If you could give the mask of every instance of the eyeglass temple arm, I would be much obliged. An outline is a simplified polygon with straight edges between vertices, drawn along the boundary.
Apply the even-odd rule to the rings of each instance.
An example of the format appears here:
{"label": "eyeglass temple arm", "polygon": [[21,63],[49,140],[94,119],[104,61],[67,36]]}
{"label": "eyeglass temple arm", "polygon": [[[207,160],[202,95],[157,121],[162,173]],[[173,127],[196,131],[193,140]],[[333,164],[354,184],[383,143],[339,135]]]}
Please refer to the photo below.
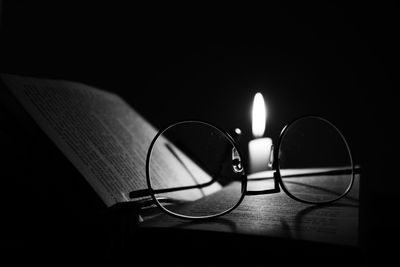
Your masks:
{"label": "eyeglass temple arm", "polygon": [[138,198],[148,196],[152,194],[156,194],[163,193],[173,192],[185,190],[198,188],[202,188],[210,185],[215,182],[214,179],[211,180],[205,183],[194,185],[188,186],[176,187],[161,189],[151,189],[149,188],[140,190],[132,191],[129,193],[129,197],[132,198]]}
{"label": "eyeglass temple arm", "polygon": [[[298,171],[298,173],[296,173],[285,175],[280,174],[282,178],[293,178],[305,176],[309,176],[330,175],[335,175],[348,174],[352,172],[352,168],[342,168],[338,169],[321,171],[307,172]],[[273,174],[272,176],[260,177],[254,178],[250,178],[251,181],[262,180],[270,179],[274,178]],[[361,168],[359,165],[355,165],[353,170],[354,174],[360,174],[361,172]]]}
{"label": "eyeglass temple arm", "polygon": [[333,175],[348,174],[352,172],[356,173],[354,174],[358,174],[362,171],[361,170],[360,166],[356,165],[358,166],[354,166],[354,168],[342,168],[333,170],[329,170],[316,172],[310,172],[298,174],[284,175],[281,176],[284,177],[297,177],[307,175],[307,176],[322,175]]}

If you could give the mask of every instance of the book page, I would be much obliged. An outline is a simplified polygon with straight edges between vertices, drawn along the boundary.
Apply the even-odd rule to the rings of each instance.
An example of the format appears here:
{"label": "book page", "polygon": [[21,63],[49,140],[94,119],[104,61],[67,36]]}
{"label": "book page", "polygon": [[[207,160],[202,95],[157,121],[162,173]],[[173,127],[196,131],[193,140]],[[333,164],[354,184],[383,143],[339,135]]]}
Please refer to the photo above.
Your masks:
{"label": "book page", "polygon": [[[107,206],[111,206],[119,202],[129,201],[128,196],[129,192],[147,188],[145,172],[145,162],[148,148],[157,131],[139,114],[117,95],[82,84],[68,81],[49,80],[4,74],[0,75],[9,89],[41,128],[83,175]],[[188,176],[180,174],[186,170],[166,147],[161,152],[157,174],[157,182],[167,188],[172,179],[184,179]],[[212,179],[200,168],[191,166],[196,172],[196,181],[177,181],[183,184],[200,183]],[[174,148],[187,165],[193,164],[185,155],[176,148]],[[213,192],[219,188],[215,184],[209,192]],[[192,195],[192,199],[203,197],[200,193],[197,197]],[[168,145],[173,147],[173,143]]]}
{"label": "book page", "polygon": [[[359,175],[357,175],[351,191],[345,197],[333,204],[320,206],[301,203],[291,198],[283,192],[263,195],[246,196],[241,204],[232,212],[212,220],[198,222],[184,220],[162,214],[141,223],[141,227],[177,228],[235,233],[294,239],[343,245],[358,246],[359,216]],[[240,184],[236,182],[229,185],[216,193],[203,198],[186,208],[207,209],[214,208],[218,211],[218,206],[225,195],[237,192]],[[257,174],[249,179],[248,186],[253,190],[260,190],[272,188],[273,180],[263,181],[251,181],[251,178],[257,178]]]}

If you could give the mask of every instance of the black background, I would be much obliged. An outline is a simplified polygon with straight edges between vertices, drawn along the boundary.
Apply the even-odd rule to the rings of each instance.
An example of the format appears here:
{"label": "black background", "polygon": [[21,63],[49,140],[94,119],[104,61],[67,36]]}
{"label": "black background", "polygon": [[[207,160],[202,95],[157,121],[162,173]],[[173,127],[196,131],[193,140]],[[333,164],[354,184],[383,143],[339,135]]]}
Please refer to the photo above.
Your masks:
{"label": "black background", "polygon": [[394,161],[397,153],[395,146],[396,108],[397,103],[395,95],[398,53],[396,38],[398,32],[395,6],[384,4],[343,4],[332,1],[316,4],[269,4],[260,6],[187,4],[134,4],[60,1],[38,2],[3,1],[1,23],[1,71],[11,73],[79,81],[118,93],[153,124],[160,127],[174,121],[191,118],[211,121],[228,130],[238,126],[244,132],[240,144],[245,151],[251,136],[250,108],[254,94],[259,91],[263,93],[268,107],[267,135],[276,140],[282,127],[295,117],[310,113],[324,116],[336,123],[350,143],[355,159],[363,168],[362,195],[363,207],[361,225],[366,235],[365,242],[371,251],[384,247],[385,257],[392,252],[387,244],[394,234],[396,223],[390,210],[396,206],[399,190]]}

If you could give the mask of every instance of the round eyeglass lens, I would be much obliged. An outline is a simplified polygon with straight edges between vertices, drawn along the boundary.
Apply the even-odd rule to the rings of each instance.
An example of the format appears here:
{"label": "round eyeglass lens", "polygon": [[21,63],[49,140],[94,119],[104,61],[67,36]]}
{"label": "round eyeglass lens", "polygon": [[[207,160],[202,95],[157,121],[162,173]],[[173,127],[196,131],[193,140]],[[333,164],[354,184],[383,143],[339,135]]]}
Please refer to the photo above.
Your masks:
{"label": "round eyeglass lens", "polygon": [[207,218],[221,215],[235,208],[241,201],[246,185],[245,181],[246,177],[244,173],[240,154],[230,136],[215,126],[204,122],[196,121],[184,121],[172,125],[161,131],[153,141],[147,160],[147,180],[149,188],[151,188],[158,205],[169,213],[177,216],[191,218]]}
{"label": "round eyeglass lens", "polygon": [[278,171],[282,179],[283,185],[283,189],[290,195],[298,200],[310,203],[326,203],[334,201],[344,196],[350,189],[354,178],[353,169],[353,163],[349,147],[345,139],[338,129],[331,123],[323,118],[310,116],[298,119],[286,127],[282,133],[278,153],[279,161]]}

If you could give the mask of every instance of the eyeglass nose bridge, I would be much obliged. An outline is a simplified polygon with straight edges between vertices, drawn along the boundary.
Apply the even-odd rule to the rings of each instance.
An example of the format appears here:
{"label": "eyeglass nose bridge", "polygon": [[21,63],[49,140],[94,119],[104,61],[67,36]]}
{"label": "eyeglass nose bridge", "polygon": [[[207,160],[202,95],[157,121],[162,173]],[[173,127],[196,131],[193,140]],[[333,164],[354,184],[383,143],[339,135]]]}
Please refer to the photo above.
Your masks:
{"label": "eyeglass nose bridge", "polygon": [[[273,176],[271,177],[264,177],[267,179],[274,179],[274,186],[272,189],[260,190],[255,190],[257,191],[251,190],[246,190],[245,195],[260,195],[265,194],[276,193],[280,192],[279,180],[278,173],[275,171],[273,171]],[[274,161],[274,147],[275,146],[271,145],[269,157],[267,164],[269,168],[273,168],[274,167],[276,163]]]}
{"label": "eyeglass nose bridge", "polygon": [[247,190],[246,188],[245,195],[249,196],[254,195],[259,195],[275,193],[279,193],[281,189],[280,188],[278,180],[278,175],[274,170],[273,175],[274,176],[270,178],[274,179],[274,186],[272,189],[260,190]]}

